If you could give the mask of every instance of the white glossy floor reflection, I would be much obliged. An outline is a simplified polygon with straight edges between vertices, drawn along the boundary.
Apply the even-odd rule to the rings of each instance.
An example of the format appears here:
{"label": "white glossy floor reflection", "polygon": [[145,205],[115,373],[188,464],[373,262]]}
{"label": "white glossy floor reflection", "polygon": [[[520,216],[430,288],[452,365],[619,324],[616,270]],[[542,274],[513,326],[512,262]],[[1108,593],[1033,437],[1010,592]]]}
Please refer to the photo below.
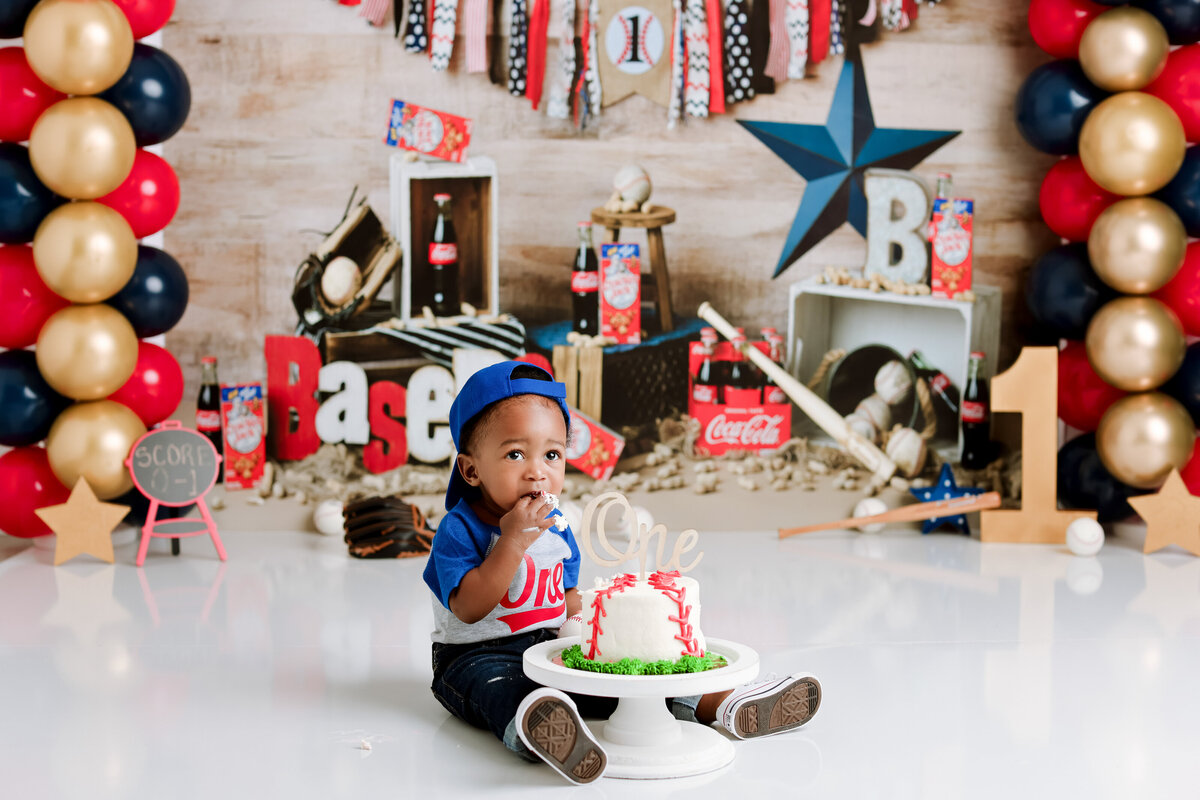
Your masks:
{"label": "white glossy floor reflection", "polygon": [[824,703],[813,723],[790,735],[736,744],[736,762],[719,773],[685,780],[645,783],[609,780],[571,790],[548,769],[519,762],[488,736],[449,718],[429,692],[429,600],[419,576],[425,561],[354,561],[340,542],[308,533],[222,531],[231,560],[222,566],[206,541],[184,541],[182,558],[170,558],[165,541],[156,541],[143,571],[133,568],[134,544],[118,547],[115,567],[79,559],[55,569],[50,551],[38,546],[0,563],[0,780],[5,798],[290,798],[459,797],[482,791],[493,797],[557,796],[566,791],[585,797],[713,797],[759,790],[786,797],[846,798],[1179,797],[1197,795],[1194,759],[1200,744],[1200,561],[1175,551],[1146,557],[1120,539],[1091,560],[1051,547],[986,545],[954,535],[830,533],[779,541],[771,533],[701,534],[704,630],[757,648],[767,671],[812,670],[825,686]]}

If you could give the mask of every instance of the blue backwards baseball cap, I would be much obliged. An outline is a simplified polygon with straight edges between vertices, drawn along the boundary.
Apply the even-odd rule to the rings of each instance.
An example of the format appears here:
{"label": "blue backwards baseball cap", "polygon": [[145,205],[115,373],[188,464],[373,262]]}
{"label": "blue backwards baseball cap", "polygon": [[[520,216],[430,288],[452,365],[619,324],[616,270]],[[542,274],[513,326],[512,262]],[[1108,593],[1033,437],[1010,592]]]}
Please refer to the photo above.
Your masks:
{"label": "blue backwards baseball cap", "polygon": [[[556,401],[562,412],[569,430],[570,414],[565,400],[566,390],[564,383],[554,381],[551,375],[543,369],[525,362],[507,361],[481,369],[470,377],[456,397],[449,412],[449,423],[456,450],[461,450],[461,434],[466,425],[491,405],[501,400],[525,394],[539,395]],[[450,511],[471,488],[462,476],[455,460],[446,495],[445,508]],[[512,372],[519,367],[535,369],[545,375],[546,379],[512,377]]]}

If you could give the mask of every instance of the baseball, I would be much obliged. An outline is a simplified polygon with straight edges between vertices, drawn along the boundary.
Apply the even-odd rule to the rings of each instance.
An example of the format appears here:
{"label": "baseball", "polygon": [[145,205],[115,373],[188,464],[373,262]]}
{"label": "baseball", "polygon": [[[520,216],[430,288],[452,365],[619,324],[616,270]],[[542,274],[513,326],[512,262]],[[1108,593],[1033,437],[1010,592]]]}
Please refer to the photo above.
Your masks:
{"label": "baseball", "polygon": [[886,454],[897,466],[900,471],[905,477],[912,478],[919,474],[924,466],[927,454],[926,442],[916,431],[910,428],[903,428],[893,432],[888,440],[885,450]]}
{"label": "baseball", "polygon": [[877,394],[889,405],[900,403],[907,397],[912,387],[912,381],[910,373],[900,361],[892,360],[883,365],[876,374],[874,381],[874,386]]}
{"label": "baseball", "polygon": [[870,442],[875,442],[878,440],[879,432],[872,421],[855,412],[845,417],[845,421],[850,430],[858,434]]}
{"label": "baseball", "polygon": [[1103,528],[1097,521],[1087,518],[1079,518],[1070,523],[1066,531],[1066,543],[1071,552],[1078,556],[1095,556],[1104,545],[1105,535]]}
{"label": "baseball", "polygon": [[[875,497],[868,497],[859,501],[853,509],[852,516],[857,517],[873,516],[887,512],[890,508],[882,499]],[[875,532],[883,529],[886,524],[877,522],[856,526],[858,530],[865,532]]]}
{"label": "baseball", "polygon": [[890,408],[886,401],[878,394],[874,394],[861,401],[855,409],[854,413],[872,422],[877,431],[885,431],[891,427],[891,413]]}
{"label": "baseball", "polygon": [[618,170],[614,178],[613,185],[623,201],[636,203],[639,207],[649,199],[652,188],[650,178],[644,169],[637,165],[627,165]]}
{"label": "baseball", "polygon": [[325,535],[332,536],[342,535],[344,526],[343,503],[335,499],[327,499],[318,504],[313,513],[313,524],[317,531]]}
{"label": "baseball", "polygon": [[337,256],[326,265],[321,278],[321,292],[327,302],[336,307],[340,306],[352,299],[361,286],[361,277],[358,265],[351,259],[344,256]]}

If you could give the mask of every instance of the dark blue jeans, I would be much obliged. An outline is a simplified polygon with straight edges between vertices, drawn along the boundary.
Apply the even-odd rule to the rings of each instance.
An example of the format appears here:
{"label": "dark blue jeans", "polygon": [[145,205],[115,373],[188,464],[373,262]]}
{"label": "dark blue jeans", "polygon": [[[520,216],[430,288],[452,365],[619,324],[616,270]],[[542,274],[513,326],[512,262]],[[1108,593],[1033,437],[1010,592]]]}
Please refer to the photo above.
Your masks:
{"label": "dark blue jeans", "polygon": [[[540,629],[528,633],[468,644],[432,644],[433,681],[431,689],[441,704],[454,716],[478,728],[489,730],[511,750],[532,759],[532,756],[516,735],[515,719],[518,706],[528,694],[542,686],[527,677],[523,671],[522,660],[524,651],[533,645],[556,639],[556,630]],[[581,715],[586,718],[607,719],[616,708],[617,700],[612,698],[570,694]],[[668,703],[677,718],[695,721],[694,711],[698,698],[680,698]]]}

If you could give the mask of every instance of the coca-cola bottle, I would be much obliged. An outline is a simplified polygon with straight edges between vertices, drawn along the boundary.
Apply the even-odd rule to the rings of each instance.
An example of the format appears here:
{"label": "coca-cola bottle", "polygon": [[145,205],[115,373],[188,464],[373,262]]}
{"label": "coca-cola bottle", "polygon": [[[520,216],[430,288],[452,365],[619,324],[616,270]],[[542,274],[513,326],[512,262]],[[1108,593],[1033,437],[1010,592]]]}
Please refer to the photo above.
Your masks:
{"label": "coca-cola bottle", "polygon": [[[763,402],[776,404],[789,402],[788,396],[770,375],[766,375],[763,387]],[[782,368],[783,356],[783,336],[773,332],[767,339],[769,346],[769,359]]]}
{"label": "coca-cola bottle", "polygon": [[926,380],[931,391],[937,425],[938,435],[954,439],[959,423],[959,390],[943,372],[931,364],[919,350],[913,350],[909,355],[908,359],[918,375]]}
{"label": "coca-cola bottle", "polygon": [[989,390],[987,380],[982,376],[985,354],[981,352],[971,352],[967,380],[961,405],[963,444],[961,463],[964,468],[976,470],[985,468],[991,461],[992,446],[989,428]]}
{"label": "coca-cola bottle", "polygon": [[724,377],[722,394],[726,404],[735,407],[746,408],[761,404],[761,393],[755,384],[749,365],[746,361],[742,349],[747,341],[740,327],[732,340],[734,351],[732,358],[728,363],[727,371]]}
{"label": "coca-cola bottle", "polygon": [[[201,383],[196,406],[196,429],[211,441],[219,455],[224,456],[223,445],[222,424],[220,410],[220,390],[217,374],[217,358],[206,355],[201,361],[202,368]],[[217,481],[222,482],[224,469],[219,469]]]}
{"label": "coca-cola bottle", "polygon": [[692,399],[697,404],[716,404],[721,402],[721,384],[720,371],[717,366],[718,362],[713,359],[717,338],[715,330],[711,328],[703,328],[701,331],[702,359],[693,382]]}
{"label": "coca-cola bottle", "polygon": [[433,295],[433,311],[436,316],[452,316],[460,313],[460,303],[458,291],[458,260],[457,241],[451,211],[451,195],[444,193],[434,194],[433,199],[437,206],[437,214],[434,224],[428,251],[428,259],[432,275]]}
{"label": "coca-cola bottle", "polygon": [[599,291],[600,277],[598,263],[592,240],[592,223],[588,221],[578,222],[578,246],[575,256],[571,280],[571,290],[573,298],[574,331],[581,334],[594,335],[599,331]]}

